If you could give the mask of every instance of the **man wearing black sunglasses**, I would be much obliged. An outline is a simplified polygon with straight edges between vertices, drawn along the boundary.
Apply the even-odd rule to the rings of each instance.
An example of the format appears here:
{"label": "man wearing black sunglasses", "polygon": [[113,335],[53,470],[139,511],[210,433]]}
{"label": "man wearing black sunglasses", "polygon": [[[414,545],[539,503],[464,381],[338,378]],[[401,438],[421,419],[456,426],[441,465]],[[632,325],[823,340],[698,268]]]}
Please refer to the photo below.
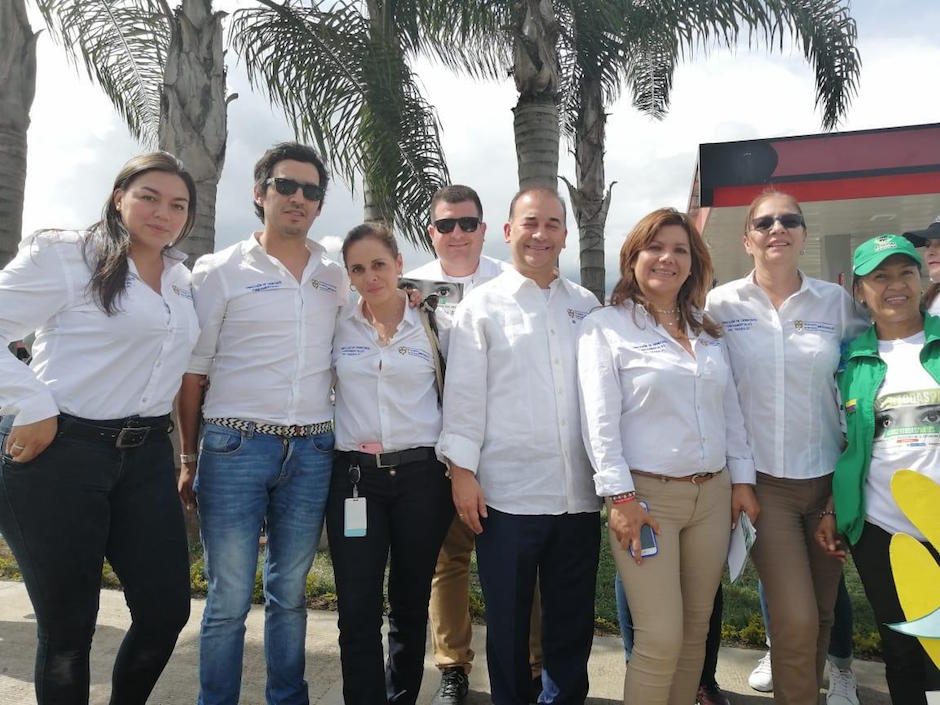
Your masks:
{"label": "man wearing black sunglasses", "polygon": [[[469,581],[471,557],[474,547],[474,533],[456,516],[442,546],[433,580],[429,612],[430,629],[435,663],[442,673],[441,685],[431,705],[460,705],[468,692],[468,675],[475,655],[470,646],[472,631],[469,609]],[[462,283],[464,296],[473,288],[497,276],[508,267],[505,263],[481,254],[486,230],[480,198],[474,189],[463,185],[449,185],[438,190],[432,198],[428,230],[437,258],[409,272],[407,278]],[[446,354],[451,324],[456,304],[442,304],[436,309],[442,350]],[[537,635],[534,641],[533,676],[540,674],[541,649]]]}
{"label": "man wearing black sunglasses", "polygon": [[[304,587],[318,545],[331,476],[333,433],[330,393],[333,326],[339,308],[346,300],[348,284],[342,267],[328,259],[322,246],[306,237],[321,208],[328,180],[324,165],[312,148],[296,143],[281,143],[268,150],[254,167],[253,204],[264,227],[236,245],[198,259],[193,271],[193,294],[201,332],[179,395],[182,460],[179,494],[190,508],[198,501],[209,591],[200,634],[200,703],[236,703],[239,698],[244,640],[244,622],[250,606],[262,526],[268,530],[264,574],[265,612],[265,649],[268,703],[305,703],[309,699],[304,678],[306,617]],[[212,379],[203,401],[206,379]],[[200,415],[204,423],[199,442]]]}

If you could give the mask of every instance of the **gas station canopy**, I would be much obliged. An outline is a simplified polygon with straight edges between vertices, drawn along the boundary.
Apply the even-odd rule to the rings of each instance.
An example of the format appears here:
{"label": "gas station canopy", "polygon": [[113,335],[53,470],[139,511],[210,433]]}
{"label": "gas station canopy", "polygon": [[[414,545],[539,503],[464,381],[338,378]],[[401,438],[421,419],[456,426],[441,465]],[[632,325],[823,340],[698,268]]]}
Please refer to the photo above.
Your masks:
{"label": "gas station canopy", "polygon": [[831,281],[850,281],[851,253],[857,244],[876,235],[923,228],[940,213],[940,124],[926,125],[701,145],[688,210],[709,243],[719,284],[745,275],[752,267],[742,243],[747,207],[756,195],[771,187],[795,196],[802,206],[809,236],[800,268],[808,275]]}

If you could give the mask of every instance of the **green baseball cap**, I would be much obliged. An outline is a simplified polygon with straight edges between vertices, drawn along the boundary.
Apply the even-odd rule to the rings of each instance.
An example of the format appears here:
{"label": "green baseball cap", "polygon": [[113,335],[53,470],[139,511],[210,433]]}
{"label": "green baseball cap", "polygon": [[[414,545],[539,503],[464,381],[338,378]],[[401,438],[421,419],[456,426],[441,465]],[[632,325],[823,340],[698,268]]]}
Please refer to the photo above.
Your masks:
{"label": "green baseball cap", "polygon": [[855,275],[864,276],[870,273],[880,265],[884,260],[893,255],[899,254],[906,255],[922,267],[923,263],[913,244],[902,236],[891,234],[885,234],[865,241],[857,247],[853,256],[853,271]]}

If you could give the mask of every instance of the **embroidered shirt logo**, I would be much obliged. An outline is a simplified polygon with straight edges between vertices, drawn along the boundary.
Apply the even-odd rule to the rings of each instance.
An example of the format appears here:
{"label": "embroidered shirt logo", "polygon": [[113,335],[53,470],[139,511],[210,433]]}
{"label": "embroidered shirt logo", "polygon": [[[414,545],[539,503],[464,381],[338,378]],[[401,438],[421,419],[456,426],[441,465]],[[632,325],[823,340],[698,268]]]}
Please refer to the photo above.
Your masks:
{"label": "embroidered shirt logo", "polygon": [[346,357],[357,357],[369,351],[371,349],[367,346],[359,345],[342,345],[339,350],[341,356]]}
{"label": "embroidered shirt logo", "polygon": [[251,292],[261,292],[280,288],[282,284],[282,281],[278,280],[276,281],[262,282],[245,286]]}
{"label": "embroidered shirt logo", "polygon": [[721,324],[724,330],[726,331],[742,332],[751,330],[755,324],[757,319],[755,318],[744,318],[742,319],[734,319],[725,321]]}
{"label": "embroidered shirt logo", "polygon": [[180,296],[189,300],[193,300],[193,297],[190,288],[182,288],[176,285],[172,285],[172,289],[174,293]]}
{"label": "embroidered shirt logo", "polygon": [[328,282],[316,279],[311,280],[311,286],[315,289],[321,290],[328,293],[334,293],[337,291],[336,287]]}
{"label": "embroidered shirt logo", "polygon": [[588,312],[574,309],[568,307],[567,312],[572,324],[579,322],[585,318]]}
{"label": "embroidered shirt logo", "polygon": [[419,348],[401,346],[397,349],[401,356],[406,355],[419,358],[426,361],[431,361],[431,357],[426,351]]}

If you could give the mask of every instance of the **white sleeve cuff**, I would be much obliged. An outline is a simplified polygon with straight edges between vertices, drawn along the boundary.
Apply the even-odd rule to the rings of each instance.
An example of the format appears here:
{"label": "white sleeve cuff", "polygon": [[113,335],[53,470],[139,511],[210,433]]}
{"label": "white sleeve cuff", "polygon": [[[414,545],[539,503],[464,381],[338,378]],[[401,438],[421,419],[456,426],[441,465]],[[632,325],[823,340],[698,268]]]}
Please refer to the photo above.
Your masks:
{"label": "white sleeve cuff", "polygon": [[466,469],[476,474],[480,457],[480,448],[470,440],[454,434],[445,434],[440,437],[436,447],[436,453],[440,462],[448,463]]}
{"label": "white sleeve cuff", "polygon": [[756,484],[756,470],[753,461],[749,459],[734,459],[728,458],[727,464],[731,477],[732,484]]}
{"label": "white sleeve cuff", "polygon": [[48,391],[44,391],[18,403],[16,414],[13,425],[15,427],[33,423],[59,415],[59,409],[53,397]]}

